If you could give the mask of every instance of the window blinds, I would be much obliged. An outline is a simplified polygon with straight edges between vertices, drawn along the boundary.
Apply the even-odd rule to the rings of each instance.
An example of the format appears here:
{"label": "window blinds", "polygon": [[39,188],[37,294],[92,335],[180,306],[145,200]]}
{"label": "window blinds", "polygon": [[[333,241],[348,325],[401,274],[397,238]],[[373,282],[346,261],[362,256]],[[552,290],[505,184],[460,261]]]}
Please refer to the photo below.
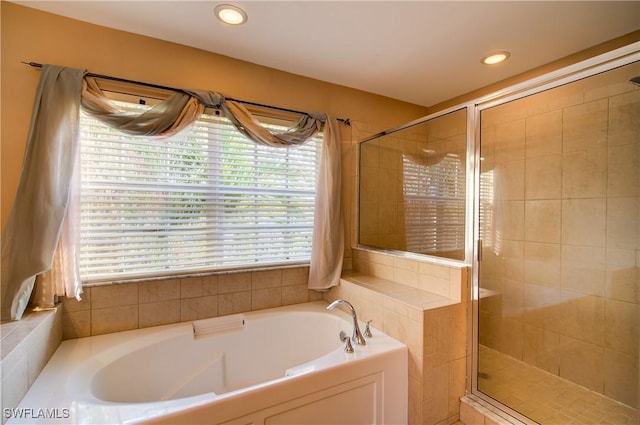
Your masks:
{"label": "window blinds", "polygon": [[298,147],[276,148],[259,145],[239,133],[228,120],[217,113],[206,113],[189,129],[168,139],[152,139],[125,135],[84,114],[81,118],[81,206],[80,271],[83,282],[107,281],[224,269],[307,262],[310,257],[317,174],[321,145],[318,138]]}
{"label": "window blinds", "polygon": [[428,166],[415,163],[407,156],[403,155],[403,188],[405,215],[406,238],[407,250],[420,253],[431,254],[463,250],[465,245],[465,169],[456,154],[448,154],[437,164]]}

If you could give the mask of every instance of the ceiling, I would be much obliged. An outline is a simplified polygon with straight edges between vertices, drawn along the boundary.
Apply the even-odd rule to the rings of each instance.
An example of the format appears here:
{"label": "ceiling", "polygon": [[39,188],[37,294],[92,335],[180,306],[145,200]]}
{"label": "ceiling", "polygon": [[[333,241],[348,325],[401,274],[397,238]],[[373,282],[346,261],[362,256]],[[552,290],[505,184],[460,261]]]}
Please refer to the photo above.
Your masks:
{"label": "ceiling", "polygon": [[[425,106],[430,106],[617,37],[640,29],[640,1],[494,1],[235,1],[61,1],[14,1],[19,4],[97,24],[182,44],[293,73],[358,89]],[[246,24],[236,27],[221,23],[213,17],[214,6],[220,3],[231,3],[244,9],[249,17]],[[504,63],[493,66],[481,65],[480,60],[483,55],[495,50],[508,50],[512,56]]]}

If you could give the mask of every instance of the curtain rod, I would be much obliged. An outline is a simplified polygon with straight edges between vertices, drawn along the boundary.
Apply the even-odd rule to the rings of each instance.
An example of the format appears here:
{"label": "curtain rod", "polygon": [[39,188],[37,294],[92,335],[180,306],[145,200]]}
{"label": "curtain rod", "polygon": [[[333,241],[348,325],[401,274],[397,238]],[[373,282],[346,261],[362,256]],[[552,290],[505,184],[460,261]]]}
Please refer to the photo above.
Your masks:
{"label": "curtain rod", "polygon": [[[173,87],[138,81],[117,77],[93,73],[87,72],[85,75],[96,78],[134,84],[164,90],[179,92],[183,91]],[[225,99],[249,105],[268,108],[281,111],[305,115],[310,115],[306,112],[253,102],[226,97]],[[35,68],[42,68],[43,64],[35,62],[26,62],[22,61],[22,63]],[[351,125],[349,118],[337,118],[337,120],[347,126]]]}

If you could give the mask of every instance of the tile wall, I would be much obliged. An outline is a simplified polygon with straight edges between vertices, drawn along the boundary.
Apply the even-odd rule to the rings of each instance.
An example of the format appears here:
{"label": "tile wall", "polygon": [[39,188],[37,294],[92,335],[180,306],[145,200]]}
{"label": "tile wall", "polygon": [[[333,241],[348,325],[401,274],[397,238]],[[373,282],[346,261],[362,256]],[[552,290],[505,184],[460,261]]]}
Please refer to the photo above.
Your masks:
{"label": "tile wall", "polygon": [[640,134],[640,90],[629,83],[630,76],[640,74],[640,67],[635,64],[482,112],[481,164],[483,260],[480,267],[481,285],[490,295],[480,299],[480,339],[482,344],[634,407],[638,404],[640,341]]}
{"label": "tile wall", "polygon": [[398,250],[407,250],[406,242],[407,238],[405,218],[405,205],[403,193],[403,187],[405,179],[402,173],[402,151],[414,152],[419,144],[426,145],[427,133],[427,126],[423,124],[367,142],[361,145],[359,190],[360,204],[360,220],[359,227],[361,244]]}
{"label": "tile wall", "polygon": [[2,412],[2,424],[9,420],[4,409],[11,409],[16,407],[60,344],[62,337],[62,308],[56,308],[48,311],[32,312],[26,312],[21,321],[2,322],[1,330],[0,369],[2,394],[0,408]]}
{"label": "tile wall", "polygon": [[460,414],[460,420],[465,425],[513,425],[513,423],[504,419],[491,410],[491,406],[487,407],[485,403],[479,403],[469,397],[471,396],[466,396],[461,399]]}
{"label": "tile wall", "polygon": [[75,338],[180,322],[219,316],[323,299],[322,294],[307,289],[309,267],[293,267],[280,269],[246,272],[229,273],[199,277],[96,286],[85,288],[82,301],[78,302],[72,299],[63,300],[62,326],[64,339]]}
{"label": "tile wall", "polygon": [[[327,301],[343,298],[351,302],[357,310],[361,321],[373,320],[372,326],[405,343],[409,349],[409,424],[448,425],[459,420],[460,399],[465,393],[468,356],[470,352],[468,343],[469,293],[469,271],[467,267],[435,264],[367,250],[353,249],[353,271],[345,274],[339,287],[333,288],[324,296]],[[386,290],[391,284],[396,284],[391,290]]]}

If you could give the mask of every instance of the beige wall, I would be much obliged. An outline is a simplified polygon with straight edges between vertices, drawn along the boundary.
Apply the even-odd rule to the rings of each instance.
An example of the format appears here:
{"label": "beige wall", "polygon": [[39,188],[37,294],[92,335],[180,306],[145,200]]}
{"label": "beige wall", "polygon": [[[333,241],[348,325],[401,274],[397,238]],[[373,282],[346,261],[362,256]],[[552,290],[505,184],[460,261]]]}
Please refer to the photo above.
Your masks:
{"label": "beige wall", "polygon": [[511,86],[530,80],[534,78],[560,69],[625,46],[640,41],[640,30],[638,30],[617,38],[586,49],[547,64],[542,64],[535,68],[498,82],[472,91],[429,107],[429,114],[462,104]]}
{"label": "beige wall", "polygon": [[640,75],[640,64],[636,63],[594,77],[482,112],[481,180],[489,189],[481,200],[485,212],[482,224],[483,258],[480,268],[480,286],[493,292],[480,302],[480,343],[637,408],[640,328],[640,166],[640,90],[628,82],[631,77]]}
{"label": "beige wall", "polygon": [[[360,91],[295,75],[183,46],[89,24],[38,11],[2,1],[2,93],[1,165],[2,227],[6,223],[17,188],[34,95],[41,72],[24,65],[20,61],[33,61],[88,69],[92,72],[176,87],[211,89],[235,98],[301,110],[326,112],[336,117],[351,118],[353,127],[342,126],[343,175],[353,176],[355,167],[355,141],[362,127],[376,132],[412,120],[425,114],[425,108]],[[306,289],[307,268],[298,268],[171,280],[86,289],[82,303],[66,300],[62,318],[65,338],[78,337],[278,306],[317,299],[316,295]],[[353,180],[344,178],[342,199],[347,219],[345,229],[347,238],[353,233],[348,229],[353,223]],[[345,252],[348,266],[351,241],[347,239]]]}
{"label": "beige wall", "polygon": [[[337,117],[350,118],[355,124],[379,131],[408,122],[426,114],[426,108],[352,89],[284,72],[192,48],[65,18],[3,1],[1,5],[1,34],[2,38],[1,67],[2,100],[1,161],[1,223],[3,229],[10,212],[18,183],[34,95],[40,72],[25,65],[20,61],[33,61],[87,69],[92,72],[176,87],[210,89],[235,98],[294,109],[326,112]],[[351,129],[343,126],[343,152],[351,149]]]}

